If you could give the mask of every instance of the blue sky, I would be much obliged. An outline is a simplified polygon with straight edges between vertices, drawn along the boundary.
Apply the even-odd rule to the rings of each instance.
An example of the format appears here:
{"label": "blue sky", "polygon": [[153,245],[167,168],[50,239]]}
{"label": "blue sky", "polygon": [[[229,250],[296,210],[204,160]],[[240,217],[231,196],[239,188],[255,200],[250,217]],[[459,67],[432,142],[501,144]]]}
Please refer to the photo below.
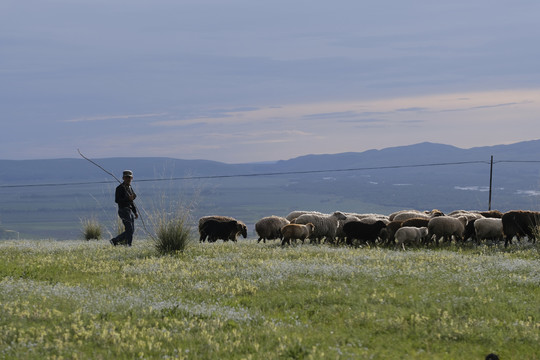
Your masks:
{"label": "blue sky", "polygon": [[32,159],[78,157],[77,149],[94,158],[122,156],[163,156],[188,159],[206,159],[234,163],[286,159],[307,154],[360,151],[431,141],[465,148],[516,142],[540,138],[540,48],[537,44],[540,37],[540,1],[460,0],[448,2],[428,0],[335,1],[151,0],[5,0],[0,3],[0,99],[3,135],[0,150],[1,159]]}

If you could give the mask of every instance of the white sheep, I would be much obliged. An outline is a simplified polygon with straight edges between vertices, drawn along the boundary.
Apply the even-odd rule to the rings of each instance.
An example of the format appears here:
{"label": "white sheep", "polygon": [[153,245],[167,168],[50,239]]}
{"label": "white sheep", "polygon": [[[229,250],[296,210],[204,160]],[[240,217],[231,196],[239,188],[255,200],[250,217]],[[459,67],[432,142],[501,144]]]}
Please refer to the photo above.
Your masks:
{"label": "white sheep", "polygon": [[443,237],[447,241],[451,241],[452,235],[458,240],[462,240],[465,227],[467,223],[467,219],[464,215],[456,218],[451,216],[439,216],[431,219],[428,224],[428,235],[427,240],[431,240],[434,234],[436,236],[435,241],[438,246],[438,242],[439,238]]}
{"label": "white sheep", "polygon": [[402,246],[403,250],[405,250],[404,244],[407,243],[421,244],[428,235],[428,227],[419,227],[421,228],[405,226],[398,229],[395,233],[395,239],[397,242],[397,246]]}
{"label": "white sheep", "polygon": [[409,210],[401,210],[391,213],[388,217],[390,221],[393,221],[397,215],[404,213],[409,213],[414,212],[416,215],[421,214],[425,215],[426,214],[418,210],[411,209]]}
{"label": "white sheep", "polygon": [[255,230],[259,237],[257,242],[263,241],[265,244],[267,239],[269,240],[278,239],[282,239],[281,228],[284,226],[289,224],[291,222],[285,218],[277,216],[269,216],[260,219],[255,225]]}
{"label": "white sheep", "polygon": [[293,240],[300,239],[304,244],[304,240],[309,237],[314,230],[314,226],[311,222],[307,224],[288,224],[281,228],[281,232],[283,237],[282,246],[286,243],[290,245],[292,239]]}
{"label": "white sheep", "polygon": [[496,218],[482,218],[475,220],[474,225],[476,236],[477,241],[480,241],[486,239],[502,240],[504,238],[503,229],[502,219]]}
{"label": "white sheep", "polygon": [[310,214],[305,214],[298,217],[292,222],[298,224],[304,224],[311,223],[315,226],[315,230],[311,233],[310,239],[313,239],[319,241],[325,237],[326,241],[333,242],[335,241],[336,233],[338,226],[339,220],[344,220],[347,218],[341,211],[337,211],[330,215]]}
{"label": "white sheep", "polygon": [[449,216],[457,218],[461,216],[465,216],[466,217],[468,222],[471,221],[482,218],[484,218],[484,216],[483,216],[477,212],[473,211],[463,210],[456,210],[447,215]]}
{"label": "white sheep", "polygon": [[300,216],[306,214],[314,214],[325,215],[325,214],[315,211],[299,210],[295,210],[291,212],[285,217],[290,222]]}
{"label": "white sheep", "polygon": [[428,219],[431,217],[430,216],[422,212],[416,211],[404,211],[397,214],[393,217],[393,221],[404,221],[413,218],[421,218]]}

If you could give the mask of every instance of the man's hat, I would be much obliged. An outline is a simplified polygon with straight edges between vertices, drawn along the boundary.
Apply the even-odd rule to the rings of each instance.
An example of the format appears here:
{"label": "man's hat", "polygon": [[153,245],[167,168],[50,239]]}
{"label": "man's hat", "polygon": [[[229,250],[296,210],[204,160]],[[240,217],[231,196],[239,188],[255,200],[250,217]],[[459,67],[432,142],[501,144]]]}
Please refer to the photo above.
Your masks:
{"label": "man's hat", "polygon": [[130,170],[124,170],[123,173],[123,177],[131,177],[132,179],[133,175],[133,172]]}

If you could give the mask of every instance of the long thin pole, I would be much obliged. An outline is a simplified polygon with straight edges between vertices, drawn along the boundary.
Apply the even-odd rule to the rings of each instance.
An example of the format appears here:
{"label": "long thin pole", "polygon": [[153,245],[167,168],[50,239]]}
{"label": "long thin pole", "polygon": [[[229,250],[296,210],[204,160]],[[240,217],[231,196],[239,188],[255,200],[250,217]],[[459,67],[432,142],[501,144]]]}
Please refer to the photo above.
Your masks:
{"label": "long thin pole", "polygon": [[88,158],[81,153],[79,149],[77,149],[78,152],[81,157],[90,162],[105,172],[110,175],[116,180],[119,182],[117,183],[122,183],[114,174],[105,169],[101,166],[92,160]]}
{"label": "long thin pole", "polygon": [[488,211],[492,210],[491,209],[492,195],[492,188],[493,170],[493,155],[491,156],[490,171],[490,177],[489,194],[489,200]]}
{"label": "long thin pole", "polygon": [[[107,170],[92,160],[88,158],[81,153],[79,149],[77,149],[78,152],[81,157],[90,162],[102,170],[106,173],[110,175],[115,179],[121,184],[122,182],[111,172]],[[142,217],[135,204],[133,204],[136,208],[140,219],[144,229],[147,234],[154,240],[155,240],[154,236],[147,230],[146,225]]]}

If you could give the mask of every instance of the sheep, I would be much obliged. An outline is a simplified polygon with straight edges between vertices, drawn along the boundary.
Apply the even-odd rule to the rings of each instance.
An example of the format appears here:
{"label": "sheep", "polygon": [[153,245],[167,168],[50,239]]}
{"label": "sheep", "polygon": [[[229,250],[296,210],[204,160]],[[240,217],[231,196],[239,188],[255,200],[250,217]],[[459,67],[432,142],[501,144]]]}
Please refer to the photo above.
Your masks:
{"label": "sheep", "polygon": [[434,234],[436,236],[435,241],[438,246],[439,242],[438,241],[440,237],[444,237],[445,241],[450,241],[453,235],[457,240],[462,240],[463,234],[467,223],[467,219],[464,215],[457,218],[450,216],[439,216],[431,219],[428,224],[428,233],[427,240],[431,240]]}
{"label": "sheep", "polygon": [[403,222],[401,221],[395,221],[395,220],[388,223],[385,228],[381,229],[381,230],[379,235],[382,241],[386,244],[394,243],[395,236],[395,232],[401,227]]}
{"label": "sheep", "polygon": [[463,216],[467,218],[467,221],[471,221],[476,219],[483,218],[483,216],[477,212],[464,210],[456,210],[447,215],[456,218]]}
{"label": "sheep", "polygon": [[419,218],[411,218],[404,221],[403,221],[401,226],[404,227],[418,227],[416,228],[423,227],[427,227],[430,219],[423,218],[417,217]]}
{"label": "sheep", "polygon": [[300,224],[304,224],[312,223],[315,228],[310,237],[311,240],[320,241],[324,238],[330,242],[334,242],[339,221],[340,220],[345,220],[346,216],[341,212],[337,211],[330,215],[310,214],[304,214],[298,217],[290,223]]}
{"label": "sheep", "polygon": [[347,223],[351,221],[359,221],[359,219],[356,214],[344,213],[346,217],[346,219],[338,221],[338,226],[336,230],[336,233],[337,243],[341,243],[345,241],[346,235],[344,231],[343,230],[343,226]]}
{"label": "sheep", "polygon": [[404,221],[408,219],[415,218],[421,218],[430,219],[429,215],[426,214],[421,212],[415,211],[404,211],[395,215],[392,219],[392,220],[397,221]]}
{"label": "sheep", "polygon": [[291,212],[285,217],[289,222],[290,222],[300,216],[306,214],[311,214],[326,215],[320,212],[314,211],[299,210],[295,210]]}
{"label": "sheep", "polygon": [[362,221],[353,221],[349,222],[344,225],[343,229],[347,237],[347,244],[352,245],[354,240],[356,239],[367,242],[375,243],[377,239],[380,235],[381,230],[387,226],[382,220],[379,220],[374,223],[366,223]]}
{"label": "sheep", "polygon": [[198,222],[198,228],[200,235],[200,242],[204,242],[208,236],[203,230],[204,225],[207,221],[211,220],[222,221],[230,221],[237,220],[233,218],[228,216],[213,215],[209,215],[211,216],[205,216],[200,218]]}
{"label": "sheep", "polygon": [[347,216],[351,215],[354,216],[360,220],[369,219],[374,219],[373,222],[380,220],[384,221],[385,223],[389,223],[390,221],[389,216],[381,214],[373,213],[359,213],[361,214],[355,213],[351,213],[353,214],[346,213]]}
{"label": "sheep", "polygon": [[477,213],[487,218],[502,218],[503,214],[503,213],[498,210],[491,210],[487,211],[478,211]]}
{"label": "sheep", "polygon": [[214,242],[220,239],[226,241],[231,240],[235,242],[237,241],[237,234],[241,233],[244,238],[248,237],[247,236],[247,227],[242,223],[235,220],[225,221],[219,221],[214,219],[210,219],[205,221],[202,227],[202,233],[207,234],[209,242]]}
{"label": "sheep", "polygon": [[405,250],[405,243],[412,243],[419,244],[423,242],[428,235],[428,227],[423,227],[403,226],[397,230],[395,234],[395,238],[397,242],[397,246],[402,246],[403,250]]}
{"label": "sheep", "polygon": [[537,231],[537,227],[540,223],[540,213],[533,211],[512,210],[504,213],[502,217],[503,231],[505,239],[505,248],[512,242],[513,237],[516,236],[518,240],[523,236],[526,236],[534,242],[535,240],[535,232]]}
{"label": "sheep", "polygon": [[266,240],[282,239],[281,228],[284,226],[289,224],[291,222],[285,218],[277,216],[269,216],[260,219],[255,225],[255,230],[259,237],[257,241],[259,243],[262,239],[265,244]]}
{"label": "sheep", "polygon": [[464,242],[470,238],[474,241],[477,241],[476,232],[474,225],[477,219],[471,219],[473,220],[468,221],[465,227],[463,237]]}
{"label": "sheep", "polygon": [[504,238],[503,230],[502,219],[496,218],[482,218],[474,221],[474,226],[475,230],[476,238],[479,241],[486,239],[490,239],[501,240]]}
{"label": "sheep", "polygon": [[437,216],[441,216],[445,215],[438,209],[434,209],[430,211],[408,210],[401,210],[393,213],[388,216],[389,220],[391,221],[396,220],[400,220],[402,221],[412,217],[425,217],[432,218]]}
{"label": "sheep", "polygon": [[305,239],[310,237],[315,228],[315,227],[312,223],[305,224],[290,224],[286,225],[281,228],[281,233],[283,237],[282,244],[283,247],[286,243],[290,245],[291,243],[291,239],[300,239],[304,244]]}

